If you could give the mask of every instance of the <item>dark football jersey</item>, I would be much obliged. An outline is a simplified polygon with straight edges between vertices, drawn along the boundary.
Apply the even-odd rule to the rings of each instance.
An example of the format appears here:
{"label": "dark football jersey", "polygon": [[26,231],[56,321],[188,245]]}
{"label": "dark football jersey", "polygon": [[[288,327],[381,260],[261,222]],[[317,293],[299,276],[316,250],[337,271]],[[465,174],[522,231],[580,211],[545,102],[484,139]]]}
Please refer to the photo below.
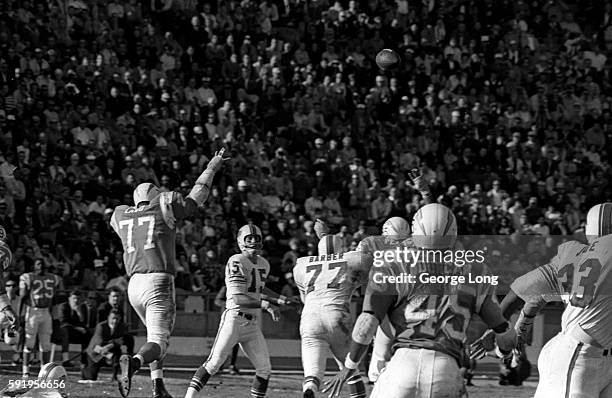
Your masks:
{"label": "dark football jersey", "polygon": [[190,198],[185,199],[177,192],[164,192],[145,205],[139,207],[123,205],[116,208],[111,219],[111,226],[119,236],[123,245],[125,266],[128,276],[138,273],[151,273],[162,272],[174,275],[176,258],[175,251],[176,237],[175,224],[177,220],[187,217],[195,213],[198,205]]}
{"label": "dark football jersey", "polygon": [[[483,318],[502,321],[501,312],[495,296],[495,287],[489,283],[470,283],[470,277],[490,275],[488,268],[483,264],[467,264],[460,268],[451,263],[418,263],[412,266],[399,262],[393,262],[379,268],[372,268],[366,296],[376,291],[393,297],[393,306],[386,312],[396,332],[393,348],[424,348],[444,352],[458,359],[461,357],[468,327],[473,314],[481,314]],[[420,278],[421,274],[432,276],[465,277],[465,283],[423,283]],[[373,274],[377,272],[388,277],[406,277],[413,274],[414,280],[410,282],[381,283],[381,277],[374,279]],[[497,314],[482,314],[483,309],[486,313],[492,310]]]}

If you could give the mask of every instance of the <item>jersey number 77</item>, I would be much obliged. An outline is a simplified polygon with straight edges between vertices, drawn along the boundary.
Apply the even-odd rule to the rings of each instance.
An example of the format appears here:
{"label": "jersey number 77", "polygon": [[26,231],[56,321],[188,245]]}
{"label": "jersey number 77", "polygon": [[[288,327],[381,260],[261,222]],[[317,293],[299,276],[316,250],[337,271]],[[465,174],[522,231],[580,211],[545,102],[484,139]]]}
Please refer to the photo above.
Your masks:
{"label": "jersey number 77", "polygon": [[127,253],[131,253],[135,251],[137,247],[134,247],[134,228],[136,223],[137,230],[146,230],[146,239],[143,248],[145,250],[152,249],[156,247],[153,241],[155,222],[155,217],[151,214],[146,216],[142,216],[135,219],[124,219],[119,222],[119,229],[127,228],[126,243],[126,249]]}

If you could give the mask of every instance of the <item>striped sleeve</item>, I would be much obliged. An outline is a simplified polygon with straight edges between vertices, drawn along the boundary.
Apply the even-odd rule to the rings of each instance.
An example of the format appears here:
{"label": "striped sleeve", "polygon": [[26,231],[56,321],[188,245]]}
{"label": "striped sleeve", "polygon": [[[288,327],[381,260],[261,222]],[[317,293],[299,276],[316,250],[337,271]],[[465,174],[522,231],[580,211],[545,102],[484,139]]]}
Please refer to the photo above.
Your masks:
{"label": "striped sleeve", "polygon": [[518,278],[512,283],[511,288],[515,293],[519,297],[526,302],[536,300],[542,297],[547,301],[554,301],[559,299],[562,293],[559,284],[554,266],[549,263],[538,268]]}
{"label": "striped sleeve", "polygon": [[235,256],[231,256],[226,266],[225,281],[227,288],[227,298],[237,294],[243,294],[247,293],[247,280],[248,270],[246,270],[244,264]]}

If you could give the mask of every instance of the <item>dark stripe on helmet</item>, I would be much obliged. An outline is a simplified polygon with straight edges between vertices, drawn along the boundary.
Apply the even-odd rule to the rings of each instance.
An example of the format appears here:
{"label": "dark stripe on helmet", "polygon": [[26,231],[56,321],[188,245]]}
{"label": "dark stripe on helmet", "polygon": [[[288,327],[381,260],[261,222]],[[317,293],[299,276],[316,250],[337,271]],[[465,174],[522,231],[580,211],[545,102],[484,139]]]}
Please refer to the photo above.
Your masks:
{"label": "dark stripe on helmet", "polygon": [[149,191],[150,192],[156,187],[152,184],[149,184],[149,186],[147,191],[146,193],[148,198]]}
{"label": "dark stripe on helmet", "polygon": [[601,228],[600,235],[601,236],[607,235],[612,233],[612,203],[603,203],[602,206],[602,211],[600,221]]}
{"label": "dark stripe on helmet", "polygon": [[323,238],[325,238],[326,248],[326,253],[324,254],[334,254],[333,239],[332,235],[327,235]]}
{"label": "dark stripe on helmet", "polygon": [[452,224],[453,216],[450,212],[447,212],[446,214],[447,218],[447,222],[442,235],[445,236],[447,235]]}

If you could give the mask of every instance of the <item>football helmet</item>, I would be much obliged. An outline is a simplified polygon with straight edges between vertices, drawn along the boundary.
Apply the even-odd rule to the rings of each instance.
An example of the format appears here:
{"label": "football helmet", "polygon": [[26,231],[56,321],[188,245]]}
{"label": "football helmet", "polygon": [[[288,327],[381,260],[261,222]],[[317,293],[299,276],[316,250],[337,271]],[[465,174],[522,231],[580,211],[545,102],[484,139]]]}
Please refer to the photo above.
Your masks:
{"label": "football helmet", "polygon": [[[259,227],[252,224],[248,224],[241,227],[238,232],[237,236],[237,240],[238,246],[241,252],[245,252],[249,255],[253,255],[258,253],[262,249],[263,245],[263,235]],[[247,242],[247,237],[249,237],[254,235],[255,239],[254,240]]]}
{"label": "football helmet", "polygon": [[140,183],[136,188],[133,193],[134,205],[137,206],[142,202],[149,202],[161,193],[158,187],[151,183]]}
{"label": "football helmet", "polygon": [[44,365],[41,369],[38,375],[38,380],[40,381],[51,382],[58,385],[60,392],[65,387],[67,380],[67,374],[66,370],[63,366],[55,362],[51,362]]}
{"label": "football helmet", "polygon": [[2,241],[0,241],[0,271],[3,271],[8,269],[12,263],[13,259],[13,255],[12,252],[6,243]]}
{"label": "football helmet", "polygon": [[412,236],[415,246],[419,248],[436,249],[444,249],[453,247],[455,243],[457,234],[457,225],[455,216],[449,208],[443,205],[437,203],[433,203],[424,206],[418,210],[413,219],[412,226]]}
{"label": "football helmet", "polygon": [[386,236],[399,241],[407,239],[410,235],[411,232],[409,223],[405,219],[401,217],[391,217],[383,224],[382,231],[382,235]]}
{"label": "football helmet", "polygon": [[612,203],[608,202],[600,204],[594,206],[588,211],[586,220],[585,233],[588,242],[590,243],[599,237],[610,234],[612,233]]}
{"label": "football helmet", "polygon": [[318,244],[318,255],[326,255],[338,253],[342,253],[342,239],[336,235],[332,235],[328,234],[328,235],[323,236],[320,240]]}

